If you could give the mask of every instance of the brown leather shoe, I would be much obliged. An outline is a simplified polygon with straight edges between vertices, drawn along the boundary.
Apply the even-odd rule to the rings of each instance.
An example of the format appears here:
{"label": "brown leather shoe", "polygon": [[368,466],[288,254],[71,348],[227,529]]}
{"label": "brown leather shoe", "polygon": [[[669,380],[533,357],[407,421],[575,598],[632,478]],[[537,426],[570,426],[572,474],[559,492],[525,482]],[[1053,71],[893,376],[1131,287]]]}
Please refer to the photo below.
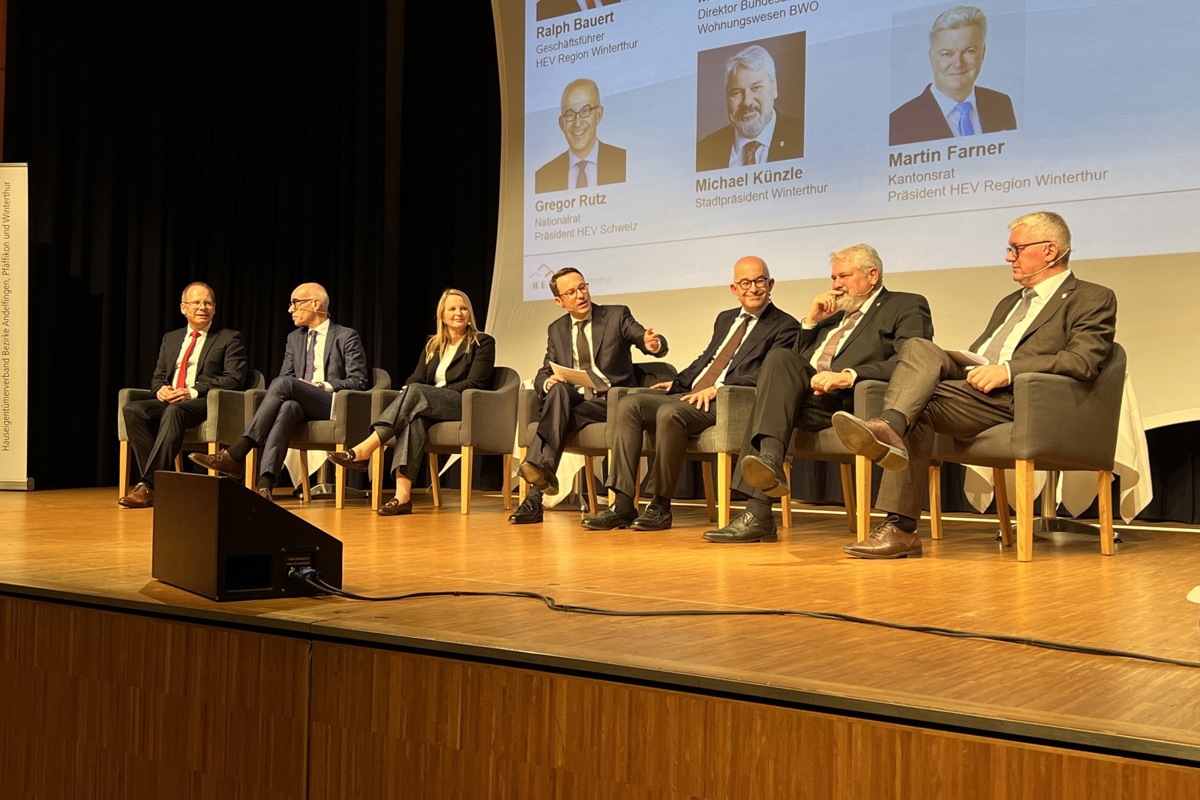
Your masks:
{"label": "brown leather shoe", "polygon": [[234,478],[241,478],[244,473],[244,464],[235,460],[229,455],[227,450],[223,449],[214,455],[202,453],[189,453],[190,460],[204,468],[216,471]]}
{"label": "brown leather shoe", "polygon": [[892,471],[902,471],[907,469],[909,460],[906,446],[903,440],[884,420],[879,418],[864,420],[843,411],[837,411],[832,418],[832,426],[843,443],[851,452],[868,457],[884,469]]}
{"label": "brown leather shoe", "polygon": [[377,510],[377,514],[381,516],[390,516],[412,514],[412,500],[401,503],[398,499],[394,497]]}
{"label": "brown leather shoe", "polygon": [[128,494],[118,500],[118,504],[126,508],[149,508],[153,507],[154,501],[154,494],[153,489],[143,482],[139,482]]}
{"label": "brown leather shoe", "polygon": [[327,458],[338,466],[351,470],[364,471],[368,470],[369,460],[355,460],[352,449],[351,451],[326,451]]}
{"label": "brown leather shoe", "polygon": [[874,529],[866,540],[845,545],[842,552],[855,557],[873,559],[921,558],[922,554],[922,544],[918,533],[908,533],[901,530],[889,519]]}
{"label": "brown leather shoe", "polygon": [[273,492],[270,488],[263,486],[255,490],[260,496],[273,503],[274,501]]}

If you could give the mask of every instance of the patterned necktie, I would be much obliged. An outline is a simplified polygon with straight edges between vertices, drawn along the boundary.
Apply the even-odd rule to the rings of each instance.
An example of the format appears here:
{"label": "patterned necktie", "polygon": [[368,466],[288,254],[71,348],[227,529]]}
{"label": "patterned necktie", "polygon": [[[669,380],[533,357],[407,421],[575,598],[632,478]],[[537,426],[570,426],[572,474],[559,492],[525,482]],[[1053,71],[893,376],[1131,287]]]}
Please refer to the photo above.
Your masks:
{"label": "patterned necktie", "polygon": [[971,112],[972,108],[971,103],[967,101],[963,101],[955,106],[955,110],[959,111],[958,126],[958,132],[960,136],[973,136],[975,133],[971,119]]}
{"label": "patterned necktie", "polygon": [[200,335],[200,331],[192,331],[192,337],[180,364],[178,374],[175,383],[175,388],[187,388],[186,380],[188,369],[188,364]]}
{"label": "patterned necktie", "polygon": [[763,145],[756,141],[749,141],[743,146],[741,155],[743,166],[756,164],[756,154],[758,150]]}
{"label": "patterned necktie", "polygon": [[1027,288],[1022,291],[1022,296],[1016,308],[1006,321],[996,332],[982,355],[986,359],[988,364],[995,364],[999,362],[1000,354],[1007,340],[1019,323],[1027,316],[1036,293],[1032,288]]}
{"label": "patterned necktie", "polygon": [[310,382],[313,380],[315,369],[315,352],[318,333],[313,329],[310,334],[309,342],[306,349],[303,381]]}
{"label": "patterned necktie", "polygon": [[842,338],[854,325],[857,320],[862,314],[860,309],[846,314],[841,325],[830,337],[823,348],[816,365],[817,371],[828,371],[832,369],[832,362],[837,352],[838,346]]}
{"label": "patterned necktie", "polygon": [[[609,387],[607,382],[594,371],[589,343],[585,334],[584,328],[591,320],[582,320],[575,323],[577,327],[576,342],[576,348],[578,355],[577,368],[587,373],[600,392],[605,393]],[[585,398],[590,399],[594,396],[595,391],[585,387],[584,392]]]}
{"label": "patterned necktie", "polygon": [[578,161],[577,169],[576,188],[586,188],[589,186],[588,179],[586,172],[586,167],[590,162],[584,160]]}
{"label": "patterned necktie", "polygon": [[714,386],[717,380],[729,365],[732,359],[745,336],[751,318],[749,314],[743,313],[738,318],[742,321],[705,371],[692,386],[692,392],[700,391]]}

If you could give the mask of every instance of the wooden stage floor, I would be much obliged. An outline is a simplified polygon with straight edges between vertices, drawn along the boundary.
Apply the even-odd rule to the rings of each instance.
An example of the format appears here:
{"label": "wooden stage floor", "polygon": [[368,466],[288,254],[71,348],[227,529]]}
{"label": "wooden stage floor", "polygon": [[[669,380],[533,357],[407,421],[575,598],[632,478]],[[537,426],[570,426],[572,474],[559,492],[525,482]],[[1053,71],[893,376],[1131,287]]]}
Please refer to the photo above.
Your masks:
{"label": "wooden stage floor", "polygon": [[360,500],[338,513],[329,501],[282,500],[282,506],[344,541],[344,589],[374,597],[419,592],[531,591],[548,594],[565,603],[627,611],[791,609],[854,616],[904,626],[928,626],[1126,652],[1190,662],[1191,666],[1079,653],[804,616],[616,617],[556,613],[533,599],[485,597],[442,597],[380,603],[326,597],[216,603],[150,578],[152,512],[119,509],[113,488],[0,494],[0,592],[402,648],[792,706],[1200,767],[1200,608],[1185,597],[1200,581],[1200,535],[1182,527],[1123,527],[1117,557],[1101,557],[1096,541],[1035,542],[1034,562],[1022,564],[995,543],[991,518],[952,517],[943,542],[925,541],[925,558],[888,562],[844,558],[840,546],[850,540],[843,515],[832,509],[804,509],[778,544],[710,545],[699,537],[709,527],[702,506],[677,507],[675,529],[661,533],[584,531],[575,510],[549,510],[544,525],[510,526],[498,496],[477,493],[472,515],[460,516],[454,491],[439,511],[421,494],[410,517],[379,518]]}

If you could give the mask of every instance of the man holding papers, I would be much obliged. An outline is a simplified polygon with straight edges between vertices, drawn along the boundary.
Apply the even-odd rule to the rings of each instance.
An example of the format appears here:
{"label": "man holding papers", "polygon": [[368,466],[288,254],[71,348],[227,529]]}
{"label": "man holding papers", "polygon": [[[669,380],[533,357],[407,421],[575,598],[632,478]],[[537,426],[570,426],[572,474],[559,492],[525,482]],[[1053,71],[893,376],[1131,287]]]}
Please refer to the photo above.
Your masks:
{"label": "man holding papers", "polygon": [[1024,287],[999,302],[982,334],[969,348],[986,363],[967,369],[933,343],[915,338],[905,343],[886,392],[881,419],[863,420],[842,411],[832,417],[835,431],[850,450],[876,460],[885,470],[877,505],[888,517],[865,541],[844,546],[844,553],[861,558],[900,558],[921,555],[921,541],[916,529],[923,498],[935,431],[965,438],[1013,419],[1012,377],[1024,372],[1059,374],[1085,381],[1095,380],[1114,340],[1117,302],[1111,289],[1076,279],[1067,265],[1071,244],[1068,226],[1059,214],[1043,211],[1023,215],[1009,224],[1010,234],[1006,254],[1013,280]]}
{"label": "man holding papers", "polygon": [[[543,520],[542,494],[557,494],[558,486],[555,472],[567,438],[571,432],[591,423],[605,421],[607,410],[606,392],[612,386],[634,387],[636,382],[630,348],[635,347],[649,355],[662,358],[669,351],[666,339],[639,324],[626,306],[603,306],[592,304],[586,279],[576,268],[566,266],[553,274],[550,284],[556,304],[569,312],[549,325],[545,361],[533,382],[541,400],[541,413],[537,433],[526,460],[520,466],[518,474],[530,484],[526,499],[508,519],[515,524],[539,523]],[[593,388],[573,385],[554,373],[554,363],[586,373]]]}

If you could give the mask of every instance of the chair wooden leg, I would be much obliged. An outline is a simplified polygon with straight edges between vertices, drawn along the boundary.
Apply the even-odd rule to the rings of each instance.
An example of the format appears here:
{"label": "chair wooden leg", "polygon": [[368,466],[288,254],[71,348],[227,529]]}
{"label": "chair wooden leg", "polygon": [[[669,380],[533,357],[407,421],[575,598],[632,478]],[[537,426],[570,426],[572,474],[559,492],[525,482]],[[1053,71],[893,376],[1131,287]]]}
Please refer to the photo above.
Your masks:
{"label": "chair wooden leg", "polygon": [[1100,521],[1101,555],[1112,556],[1116,554],[1111,489],[1113,475],[1112,471],[1100,471],[1098,475],[1098,484],[1097,493]]}
{"label": "chair wooden leg", "polygon": [[299,454],[301,469],[302,497],[302,501],[305,505],[311,502],[311,493],[309,467],[306,449],[299,449]]}
{"label": "chair wooden leg", "polygon": [[[1007,486],[1003,469],[993,469],[993,478],[994,494],[1002,544],[1007,547],[1012,546],[1013,540],[1011,518],[1009,511],[1010,506],[1007,491]],[[1018,486],[1018,505],[1020,501],[1020,490]]]}
{"label": "chair wooden leg", "polygon": [[[340,510],[344,508],[345,491],[346,470],[335,466],[334,471],[335,476],[334,480],[335,484],[335,509]],[[340,443],[335,445],[337,451],[342,453],[345,449],[344,443]]]}
{"label": "chair wooden leg", "polygon": [[716,453],[717,465],[718,509],[716,522],[719,529],[729,525],[731,516],[731,489],[733,458],[732,454],[726,452]]}
{"label": "chair wooden leg", "polygon": [[257,472],[258,454],[257,447],[248,453],[244,464],[244,476],[243,480],[246,488],[253,490]]}
{"label": "chair wooden leg", "polygon": [[720,492],[718,478],[718,486],[714,487],[713,473],[712,464],[707,461],[702,461],[702,476],[705,492],[706,509],[708,518],[710,522],[716,521],[719,517],[719,513],[718,509],[720,502],[719,496]]}
{"label": "chair wooden leg", "polygon": [[129,467],[131,454],[129,443],[124,439],[119,442],[119,470],[118,499],[126,496],[129,492]]}
{"label": "chair wooden leg", "polygon": [[639,458],[635,463],[635,469],[633,485],[634,487],[633,501],[635,510],[640,514],[641,508],[641,498],[640,487],[644,476],[641,470],[643,459]]}
{"label": "chair wooden leg", "polygon": [[1034,464],[1032,460],[1025,459],[1016,461],[1017,525],[1018,562],[1032,561],[1033,531],[1034,480],[1035,476]]}
{"label": "chair wooden leg", "polygon": [[503,458],[502,483],[503,507],[505,511],[510,511],[512,507],[511,491],[512,487],[511,481],[512,475],[512,453],[504,453]]}
{"label": "chair wooden leg", "polygon": [[183,472],[183,459],[182,452],[176,454],[174,461],[174,467],[176,472]]}
{"label": "chair wooden leg", "polygon": [[840,464],[840,470],[844,503],[847,515],[847,523],[850,534],[854,534],[857,530],[857,524],[855,508],[854,485],[852,465],[848,464]]}
{"label": "chair wooden leg", "polygon": [[871,507],[871,492],[872,462],[864,456],[856,455],[855,460],[855,495],[857,515],[857,541],[863,541],[870,535],[871,523],[870,515]]}
{"label": "chair wooden leg", "polygon": [[787,528],[791,528],[793,523],[793,515],[790,490],[792,474],[792,460],[785,456],[784,461],[782,466],[789,489],[788,493],[782,496],[780,499],[782,522],[783,526]]}
{"label": "chair wooden leg", "polygon": [[473,447],[468,445],[461,448],[460,463],[460,505],[461,513],[465,515],[470,513],[472,482]]}
{"label": "chair wooden leg", "polygon": [[440,483],[438,472],[438,462],[436,453],[429,453],[428,457],[431,480],[431,488],[434,506],[440,508],[442,504],[441,497]]}
{"label": "chair wooden leg", "polygon": [[590,515],[594,516],[598,514],[595,487],[595,479],[593,459],[591,456],[586,456],[584,462],[584,477],[585,485],[582,489],[587,493],[589,510]]}
{"label": "chair wooden leg", "polygon": [[[607,501],[610,508],[614,506],[616,501],[616,494],[614,489],[608,488],[606,495]],[[606,451],[605,461],[606,469],[610,471],[614,462],[613,455],[613,451],[610,449]],[[637,503],[637,490],[635,487],[635,495],[634,500],[636,509]],[[589,484],[589,494],[591,491],[593,484]]]}
{"label": "chair wooden leg", "polygon": [[944,531],[941,513],[941,465],[931,464],[928,471],[928,481],[929,507],[931,538],[935,540],[941,540],[944,535]]}
{"label": "chair wooden leg", "polygon": [[[526,498],[528,487],[527,482],[518,476],[518,502],[523,503]],[[527,459],[528,447],[523,446],[518,448],[518,463],[522,463]]]}
{"label": "chair wooden leg", "polygon": [[[221,447],[220,442],[208,442],[208,455],[215,455],[220,451]],[[210,469],[206,472],[211,476],[215,477],[219,475],[216,470]]]}
{"label": "chair wooden leg", "polygon": [[371,488],[371,507],[375,512],[381,507],[382,487],[384,477],[384,461],[385,447],[380,447],[372,454],[369,465]]}

